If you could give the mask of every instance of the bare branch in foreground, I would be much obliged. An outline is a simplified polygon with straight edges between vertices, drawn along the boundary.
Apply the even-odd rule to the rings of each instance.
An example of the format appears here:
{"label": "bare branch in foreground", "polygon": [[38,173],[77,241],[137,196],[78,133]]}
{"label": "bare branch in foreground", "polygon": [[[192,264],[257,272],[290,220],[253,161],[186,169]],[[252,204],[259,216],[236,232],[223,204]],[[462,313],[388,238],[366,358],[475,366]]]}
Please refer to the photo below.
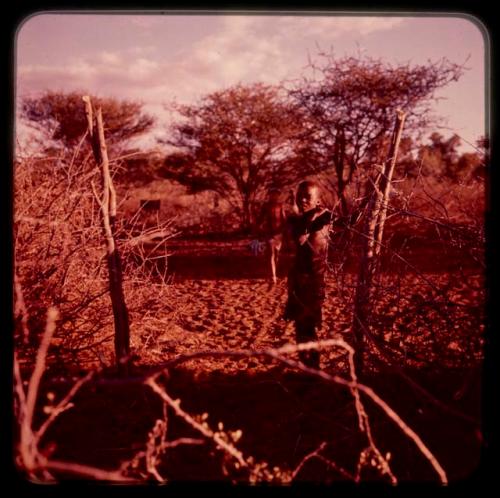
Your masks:
{"label": "bare branch in foreground", "polygon": [[[359,480],[362,467],[366,464],[371,464],[390,477],[392,483],[397,482],[389,467],[387,455],[385,459],[374,443],[371,433],[368,416],[361,402],[359,392],[363,393],[382,409],[386,414],[415,445],[431,464],[443,484],[447,483],[446,474],[437,460],[420,438],[399,416],[396,412],[370,388],[358,382],[354,368],[354,349],[341,338],[322,341],[303,343],[296,345],[288,344],[280,348],[260,351],[247,350],[235,351],[212,351],[198,352],[171,360],[170,365],[182,363],[191,359],[212,356],[265,356],[324,380],[344,386],[350,390],[354,397],[360,428],[367,435],[368,447],[361,453],[355,480]],[[21,438],[19,450],[23,466],[33,477],[40,473],[47,479],[53,479],[47,470],[66,472],[101,480],[133,481],[133,478],[125,476],[123,467],[115,471],[106,471],[74,463],[53,461],[40,454],[37,443],[55,417],[69,407],[69,401],[83,383],[91,378],[91,374],[80,381],[56,407],[54,415],[45,421],[40,428],[35,438],[32,428],[32,419],[41,377],[45,369],[45,361],[51,338],[54,332],[58,312],[51,308],[47,314],[47,326],[38,352],[36,365],[28,389],[28,396],[24,396],[18,364],[15,368],[16,382],[16,391],[20,402]],[[214,441],[217,447],[236,461],[235,468],[248,468],[251,478],[255,480],[263,478],[270,481],[278,472],[283,483],[293,479],[293,473],[288,473],[277,468],[273,469],[275,474],[265,468],[267,463],[255,463],[253,457],[245,458],[233,443],[241,437],[241,431],[236,431],[235,435],[225,433],[221,423],[218,431],[213,431],[203,419],[199,421],[180,408],[180,400],[174,400],[155,380],[165,370],[165,365],[162,370],[149,375],[143,382],[151,388],[180,417],[204,436]],[[351,375],[349,379],[310,368],[299,362],[289,359],[286,355],[305,350],[333,347],[341,347],[348,353]],[[157,423],[150,434],[150,443],[146,450],[147,471],[159,481],[165,480],[157,471],[156,464],[160,452],[157,447],[157,438],[161,450],[183,443],[196,444],[192,441],[178,440],[171,442],[166,442],[166,419],[162,425]],[[320,447],[315,456],[319,458]]]}
{"label": "bare branch in foreground", "polygon": [[234,458],[238,462],[241,467],[247,467],[248,465],[240,451],[229,442],[224,440],[218,433],[211,430],[206,422],[202,424],[198,422],[186,412],[180,408],[180,400],[178,399],[174,400],[160,387],[154,379],[150,378],[144,383],[147,385],[157,394],[161,397],[161,399],[171,407],[177,415],[186,421],[190,425],[206,437],[213,440],[216,444],[218,446]]}
{"label": "bare branch in foreground", "polygon": [[327,442],[323,442],[317,449],[306,455],[303,459],[297,466],[292,473],[291,479],[294,480],[297,476],[307,461],[316,458],[322,461],[348,479],[354,481],[354,476],[334,462],[325,458],[325,457],[319,453],[327,446]]}
{"label": "bare branch in foreground", "polygon": [[132,483],[137,481],[128,477],[123,475],[120,471],[108,471],[76,463],[58,461],[56,460],[49,460],[43,461],[40,463],[46,468],[50,470],[54,470],[62,472],[66,472],[75,475],[101,481],[115,482]]}
{"label": "bare branch in foreground", "polygon": [[46,359],[51,340],[55,330],[59,311],[55,308],[48,308],[46,326],[38,351],[34,370],[28,384],[27,394],[25,394],[17,356],[14,353],[14,390],[18,398],[19,408],[20,439],[18,443],[18,460],[20,467],[26,471],[30,478],[38,480],[40,475],[44,478],[43,482],[56,480],[49,471],[56,470],[100,480],[113,481],[131,481],[131,479],[124,476],[118,471],[108,471],[75,463],[50,460],[41,453],[38,445],[41,438],[47,429],[58,415],[72,406],[70,401],[81,386],[93,376],[96,372],[91,372],[77,383],[57,406],[35,434],[33,431],[32,424],[41,379],[45,370]]}
{"label": "bare branch in foreground", "polygon": [[95,375],[96,375],[96,371],[90,371],[83,378],[79,379],[64,398],[54,407],[52,409],[49,416],[40,427],[34,434],[36,442],[39,442],[42,438],[46,431],[59,415],[63,412],[73,407],[74,406],[70,401],[75,395],[77,391]]}
{"label": "bare branch in foreground", "polygon": [[26,345],[29,340],[28,315],[27,309],[25,303],[21,284],[18,275],[16,271],[14,271],[14,287],[16,299],[14,313],[16,317],[19,316],[21,320],[21,324],[23,335],[23,340]]}
{"label": "bare branch in foreground", "polygon": [[[440,481],[444,484],[448,482],[446,473],[435,457],[419,437],[401,418],[398,414],[369,387],[352,380],[348,380],[336,375],[330,375],[323,371],[310,368],[299,362],[291,360],[284,355],[301,351],[332,346],[337,346],[346,350],[350,355],[354,355],[354,349],[342,339],[329,339],[329,340],[309,342],[295,345],[289,344],[279,348],[260,351],[249,350],[231,351],[205,351],[184,355],[164,364],[162,370],[151,375],[147,382],[151,382],[169,366],[182,363],[195,358],[208,357],[220,357],[235,356],[239,357],[264,356],[275,359],[289,366],[318,377],[326,381],[345,386],[351,390],[359,390],[369,397],[373,402],[383,410],[386,414],[417,447],[429,462],[439,476]],[[384,466],[384,471],[390,475],[389,468]],[[381,461],[385,460],[380,453]],[[367,419],[363,417],[364,422]]]}

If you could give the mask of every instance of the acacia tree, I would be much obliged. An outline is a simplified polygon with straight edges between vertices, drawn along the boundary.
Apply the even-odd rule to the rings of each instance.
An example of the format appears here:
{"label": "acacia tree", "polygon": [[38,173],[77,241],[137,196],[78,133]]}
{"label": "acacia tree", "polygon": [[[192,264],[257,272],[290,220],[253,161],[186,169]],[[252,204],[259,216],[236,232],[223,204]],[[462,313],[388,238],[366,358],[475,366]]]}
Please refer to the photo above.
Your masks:
{"label": "acacia tree", "polygon": [[460,154],[457,149],[462,144],[459,136],[453,135],[446,140],[441,134],[434,132],[429,138],[431,143],[420,147],[418,151],[418,159],[424,165],[426,169],[423,173],[429,175],[435,175],[456,182],[472,180],[479,175],[484,164],[484,160],[481,154],[481,150],[473,152],[467,152]]}
{"label": "acacia tree", "polygon": [[445,59],[423,65],[404,64],[393,66],[383,61],[366,57],[350,57],[337,58],[328,54],[320,54],[320,63],[312,62],[312,66],[319,78],[305,79],[289,90],[294,102],[302,108],[308,117],[307,121],[311,127],[310,136],[311,157],[322,162],[324,167],[330,167],[335,173],[335,186],[345,215],[348,211],[345,189],[352,181],[357,171],[362,171],[364,166],[383,161],[387,149],[390,132],[397,109],[406,113],[405,136],[423,131],[436,120],[431,111],[431,103],[436,100],[435,91],[458,79],[464,71],[462,67]]}
{"label": "acacia tree", "polygon": [[278,88],[261,84],[239,85],[207,95],[198,104],[176,106],[181,119],[173,125],[170,139],[162,142],[176,147],[178,151],[166,157],[162,174],[187,186],[192,193],[210,189],[225,198],[235,207],[245,229],[252,225],[256,204],[270,187],[282,188],[295,182],[300,178],[317,171],[317,162],[305,160],[309,148],[305,139],[308,133],[304,123],[305,117],[297,107],[292,105]]}
{"label": "acacia tree", "polygon": [[[84,110],[84,105],[81,98],[82,92],[74,92],[66,93],[49,91],[39,97],[26,97],[22,100],[21,109],[21,117],[45,129],[50,131],[50,138],[58,142],[67,150],[71,149],[77,145],[88,128]],[[90,96],[97,109],[99,106],[106,117],[106,135],[108,143],[112,147],[122,146],[128,140],[146,132],[152,127],[155,119],[142,111],[142,104],[138,102]]]}
{"label": "acacia tree", "polygon": [[418,145],[409,137],[401,143],[398,164],[401,173],[408,177],[413,179],[421,176],[425,178],[432,178],[438,182],[442,182],[468,184],[484,177],[487,161],[487,157],[482,138],[477,139],[474,151],[460,153],[461,140],[459,136],[455,134],[447,138],[435,131],[428,138],[428,143]]}

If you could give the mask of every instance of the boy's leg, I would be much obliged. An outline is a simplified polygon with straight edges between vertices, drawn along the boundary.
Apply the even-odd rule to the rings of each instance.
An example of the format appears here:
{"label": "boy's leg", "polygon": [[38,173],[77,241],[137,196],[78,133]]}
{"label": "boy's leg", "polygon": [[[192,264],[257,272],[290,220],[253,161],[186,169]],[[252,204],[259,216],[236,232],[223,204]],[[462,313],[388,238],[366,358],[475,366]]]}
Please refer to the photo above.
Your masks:
{"label": "boy's leg", "polygon": [[275,285],[277,282],[277,264],[278,260],[279,252],[281,248],[281,239],[277,236],[276,236],[269,240],[269,248],[270,260],[272,279],[272,281]]}
{"label": "boy's leg", "polygon": [[272,280],[274,284],[277,282],[276,271],[277,251],[273,243],[271,243],[271,264]]}
{"label": "boy's leg", "polygon": [[[317,338],[314,319],[310,317],[305,317],[295,321],[296,339],[298,344],[316,340]],[[320,358],[318,350],[308,350],[306,351],[299,351],[299,355],[300,361],[309,367],[319,369],[319,362]]]}

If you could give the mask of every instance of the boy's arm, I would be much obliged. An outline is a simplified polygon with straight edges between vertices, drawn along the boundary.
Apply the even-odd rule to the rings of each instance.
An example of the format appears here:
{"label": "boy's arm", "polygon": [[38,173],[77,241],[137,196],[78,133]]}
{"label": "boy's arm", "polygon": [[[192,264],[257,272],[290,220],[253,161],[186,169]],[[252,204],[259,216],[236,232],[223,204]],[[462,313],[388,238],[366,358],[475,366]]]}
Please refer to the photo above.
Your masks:
{"label": "boy's arm", "polygon": [[297,238],[299,245],[303,245],[308,241],[310,236],[312,233],[320,231],[331,223],[332,212],[324,208],[317,208],[310,221],[305,223],[304,226],[297,230],[298,233]]}
{"label": "boy's arm", "polygon": [[325,226],[332,223],[332,219],[333,213],[327,209],[323,208],[317,212],[310,223],[309,232],[319,231]]}
{"label": "boy's arm", "polygon": [[361,217],[362,213],[362,209],[357,209],[348,215],[335,218],[332,222],[332,227],[339,228],[347,228],[351,227],[357,223]]}
{"label": "boy's arm", "polygon": [[351,227],[357,223],[361,217],[362,211],[361,209],[356,210],[346,216],[342,216],[334,218],[333,212],[326,209],[322,209],[322,210],[318,212],[310,223],[309,232],[321,230],[324,226],[328,225],[335,228],[347,228]]}

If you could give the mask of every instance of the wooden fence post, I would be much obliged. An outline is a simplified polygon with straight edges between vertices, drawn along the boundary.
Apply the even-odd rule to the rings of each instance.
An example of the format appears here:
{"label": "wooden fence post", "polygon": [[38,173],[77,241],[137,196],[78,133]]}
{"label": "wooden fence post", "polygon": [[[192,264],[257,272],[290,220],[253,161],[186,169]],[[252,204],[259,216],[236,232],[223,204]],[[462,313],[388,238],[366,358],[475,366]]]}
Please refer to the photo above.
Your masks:
{"label": "wooden fence post", "polygon": [[382,239],[387,212],[387,209],[392,185],[391,183],[394,170],[396,164],[398,151],[405,119],[406,115],[402,111],[398,111],[396,120],[394,133],[391,141],[388,159],[387,159],[384,172],[380,179],[379,189],[382,196],[382,201],[379,208],[378,215],[378,221],[376,227],[376,234],[375,255],[379,256],[382,245]]}
{"label": "wooden fence post", "polygon": [[356,350],[355,361],[357,371],[361,374],[364,366],[365,342],[364,337],[365,331],[369,326],[371,311],[371,302],[373,283],[373,278],[379,265],[380,251],[391,186],[391,182],[396,162],[398,149],[405,118],[405,113],[398,111],[388,156],[383,169],[373,183],[373,187],[368,205],[367,216],[363,232],[362,254],[355,296],[352,328]]}
{"label": "wooden fence post", "polygon": [[114,234],[116,214],[116,195],[109,169],[109,162],[104,133],[104,129],[101,108],[97,109],[94,124],[92,104],[89,96],[84,96],[88,126],[88,132],[97,165],[101,168],[102,184],[103,191],[101,200],[96,193],[97,200],[101,208],[103,227],[107,252],[107,263],[109,278],[109,288],[114,320],[115,335],[114,340],[116,364],[120,374],[127,375],[129,368],[130,344],[130,332],[128,312],[123,291],[123,282],[120,255]]}

